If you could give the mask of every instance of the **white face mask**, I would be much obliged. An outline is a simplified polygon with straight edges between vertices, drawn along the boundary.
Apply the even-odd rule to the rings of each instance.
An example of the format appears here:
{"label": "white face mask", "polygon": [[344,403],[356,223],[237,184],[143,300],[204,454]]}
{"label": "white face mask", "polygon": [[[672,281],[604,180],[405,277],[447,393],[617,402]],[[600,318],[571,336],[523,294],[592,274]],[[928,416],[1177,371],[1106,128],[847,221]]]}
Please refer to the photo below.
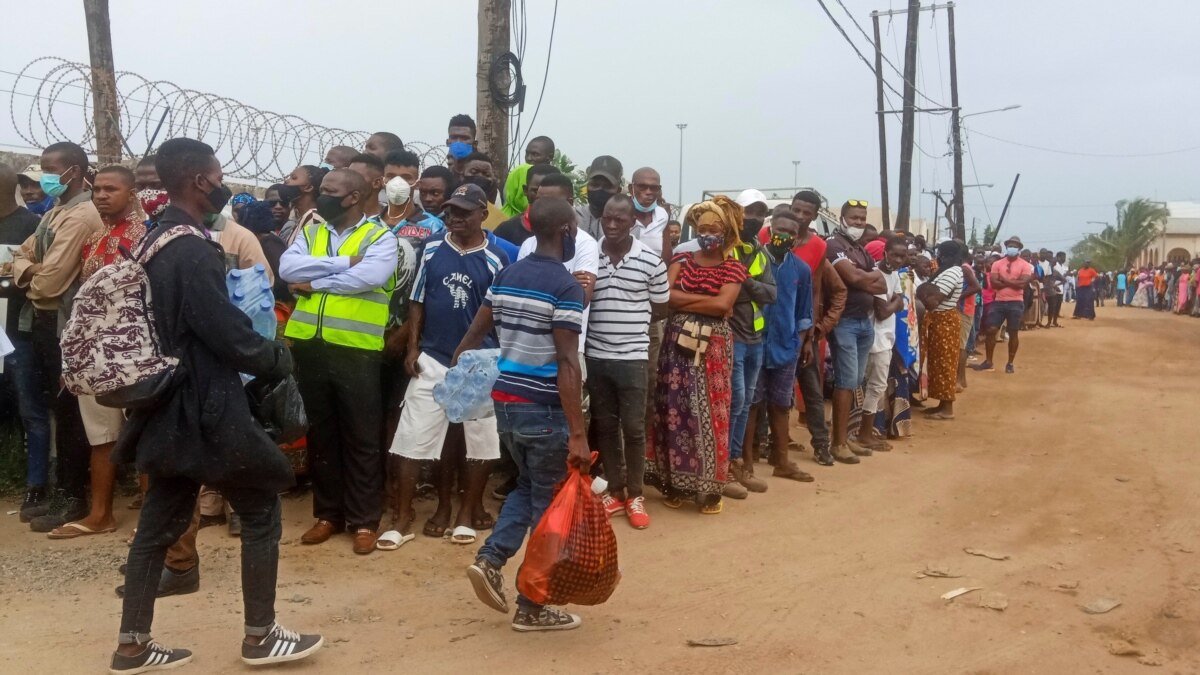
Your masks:
{"label": "white face mask", "polygon": [[413,187],[402,176],[396,176],[385,184],[385,190],[388,203],[392,205],[399,206],[407,204],[411,199],[414,191]]}
{"label": "white face mask", "polygon": [[853,227],[848,226],[843,219],[841,222],[841,227],[844,232],[851,240],[856,242],[860,240],[865,233],[865,228]]}

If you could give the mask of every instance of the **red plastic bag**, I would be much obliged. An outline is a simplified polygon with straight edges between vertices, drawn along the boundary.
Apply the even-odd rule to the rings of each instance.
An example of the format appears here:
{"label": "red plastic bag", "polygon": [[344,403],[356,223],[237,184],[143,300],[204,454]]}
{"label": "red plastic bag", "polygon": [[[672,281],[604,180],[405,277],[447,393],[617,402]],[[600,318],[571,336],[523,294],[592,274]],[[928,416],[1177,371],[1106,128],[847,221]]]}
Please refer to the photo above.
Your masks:
{"label": "red plastic bag", "polygon": [[590,477],[577,470],[569,470],[554,499],[543,515],[529,540],[524,561],[518,573],[517,586],[521,594],[539,605],[596,605],[605,602],[612,594],[620,579],[616,538],[599,497],[592,492]]}

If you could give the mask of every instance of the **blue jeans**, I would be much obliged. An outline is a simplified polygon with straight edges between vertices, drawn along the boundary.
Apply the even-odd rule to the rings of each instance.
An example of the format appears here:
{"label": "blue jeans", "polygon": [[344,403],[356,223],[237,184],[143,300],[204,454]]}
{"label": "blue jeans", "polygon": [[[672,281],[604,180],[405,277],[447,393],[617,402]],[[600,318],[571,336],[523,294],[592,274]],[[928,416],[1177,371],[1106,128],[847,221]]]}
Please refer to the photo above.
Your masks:
{"label": "blue jeans", "polygon": [[749,411],[759,375],[762,369],[764,347],[763,343],[749,344],[734,340],[734,357],[731,377],[732,391],[730,419],[730,431],[729,454],[731,460],[740,460],[743,453],[743,442]]}
{"label": "blue jeans", "polygon": [[[518,552],[529,532],[536,527],[554,497],[555,486],[567,476],[568,432],[565,414],[560,406],[496,402],[497,429],[503,443],[508,446],[519,473],[516,487],[505,500],[493,530],[477,554],[497,568],[501,567]],[[524,596],[518,595],[517,604],[528,609],[538,607]]]}
{"label": "blue jeans", "polygon": [[50,433],[50,393],[42,387],[34,361],[34,353],[30,333],[18,333],[14,342],[15,351],[4,358],[5,372],[11,375],[18,400],[19,412],[26,436],[28,451],[26,483],[28,487],[46,487],[49,481]]}
{"label": "blue jeans", "polygon": [[873,320],[869,317],[842,317],[830,335],[831,342],[834,353],[834,385],[836,389],[853,390],[862,386],[865,378],[868,357],[874,338]]}

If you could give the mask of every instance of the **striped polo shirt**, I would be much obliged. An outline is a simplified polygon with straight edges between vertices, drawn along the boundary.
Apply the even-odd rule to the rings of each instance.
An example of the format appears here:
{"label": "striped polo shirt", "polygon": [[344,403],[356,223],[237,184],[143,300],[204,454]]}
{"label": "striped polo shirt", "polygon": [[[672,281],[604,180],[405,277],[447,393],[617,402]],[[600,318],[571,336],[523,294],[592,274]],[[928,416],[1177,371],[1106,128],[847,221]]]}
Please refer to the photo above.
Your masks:
{"label": "striped polo shirt", "polygon": [[651,314],[651,303],[666,303],[669,299],[669,288],[666,267],[660,257],[634,237],[631,249],[620,262],[614,265],[611,259],[601,251],[598,273],[590,307],[585,356],[605,360],[647,360],[649,341],[648,331]]}
{"label": "striped polo shirt", "polygon": [[582,287],[563,266],[563,262],[534,253],[501,270],[490,287],[484,302],[491,308],[500,350],[498,365],[500,373],[493,390],[494,397],[508,399],[514,398],[549,405],[561,405],[557,383],[557,353],[553,338],[553,329],[565,329],[577,333],[581,332],[584,295]]}

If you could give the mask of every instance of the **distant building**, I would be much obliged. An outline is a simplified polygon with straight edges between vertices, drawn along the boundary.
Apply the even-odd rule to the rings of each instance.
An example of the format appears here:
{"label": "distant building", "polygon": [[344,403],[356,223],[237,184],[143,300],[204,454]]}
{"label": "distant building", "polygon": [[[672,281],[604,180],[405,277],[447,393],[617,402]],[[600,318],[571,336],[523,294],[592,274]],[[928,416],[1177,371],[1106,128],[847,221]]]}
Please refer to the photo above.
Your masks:
{"label": "distant building", "polygon": [[1166,202],[1170,214],[1161,233],[1137,258],[1137,265],[1158,265],[1165,262],[1180,263],[1200,257],[1200,203],[1185,201]]}

